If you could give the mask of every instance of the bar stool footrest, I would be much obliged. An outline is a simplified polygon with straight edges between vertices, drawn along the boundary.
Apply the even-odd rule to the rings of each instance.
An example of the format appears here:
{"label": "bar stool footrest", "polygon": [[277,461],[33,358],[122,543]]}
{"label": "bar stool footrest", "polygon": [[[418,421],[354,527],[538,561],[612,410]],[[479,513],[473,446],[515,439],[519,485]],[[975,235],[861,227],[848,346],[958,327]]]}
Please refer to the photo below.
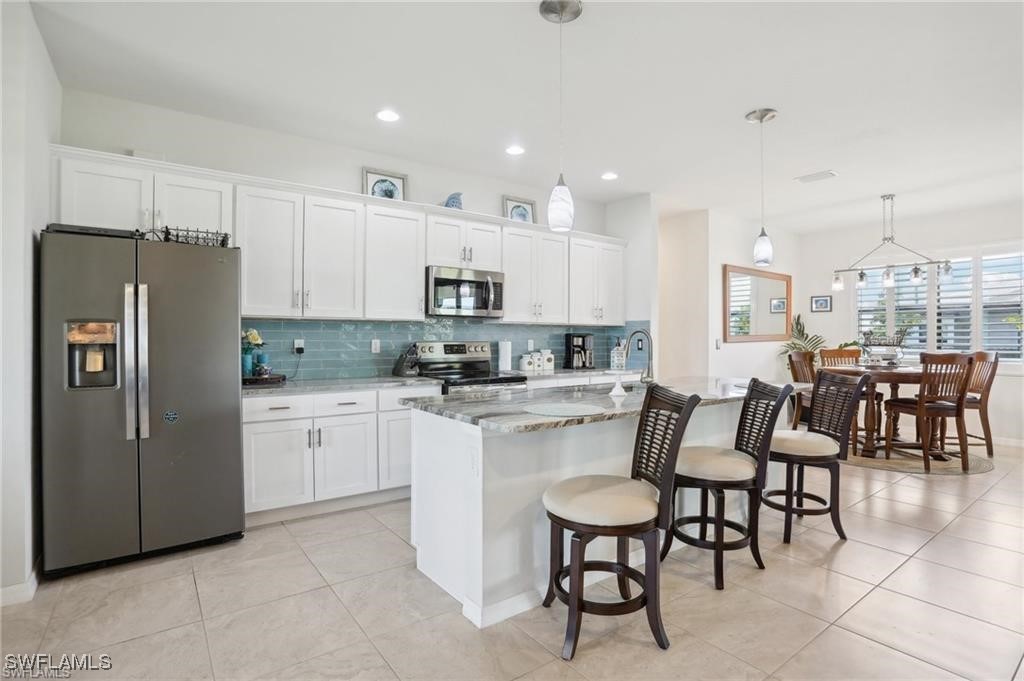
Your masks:
{"label": "bar stool footrest", "polygon": [[[638,585],[641,589],[641,593],[627,600],[619,602],[600,602],[583,599],[581,609],[583,613],[599,615],[622,615],[635,612],[646,607],[647,601],[645,586],[646,581],[643,573],[633,567],[613,561],[586,560],[583,566],[583,572],[608,572],[617,575],[623,575]],[[570,597],[568,592],[561,583],[569,577],[571,566],[562,566],[556,575],[553,586],[556,597],[564,604],[568,605]]]}
{"label": "bar stool footrest", "polygon": [[[682,542],[700,548],[714,550],[716,546],[715,540],[707,540],[685,533],[681,528],[687,525],[698,524],[705,521],[711,530],[713,530],[715,521],[713,516],[692,515],[678,518],[673,523],[673,535]],[[725,518],[724,523],[726,528],[732,529],[744,535],[738,539],[723,542],[722,548],[727,551],[745,548],[750,545],[750,531],[748,527],[737,521]]]}
{"label": "bar stool footrest", "polygon": [[[804,492],[800,498],[802,500],[811,500],[821,505],[821,507],[813,507],[809,508],[801,506],[793,506],[792,513],[799,516],[818,515],[830,514],[831,510],[828,500],[818,495],[806,492]],[[783,490],[769,490],[762,493],[762,502],[765,506],[785,513],[786,509],[784,504],[772,500],[768,497],[785,497],[787,491]],[[794,499],[798,495],[794,491]]]}

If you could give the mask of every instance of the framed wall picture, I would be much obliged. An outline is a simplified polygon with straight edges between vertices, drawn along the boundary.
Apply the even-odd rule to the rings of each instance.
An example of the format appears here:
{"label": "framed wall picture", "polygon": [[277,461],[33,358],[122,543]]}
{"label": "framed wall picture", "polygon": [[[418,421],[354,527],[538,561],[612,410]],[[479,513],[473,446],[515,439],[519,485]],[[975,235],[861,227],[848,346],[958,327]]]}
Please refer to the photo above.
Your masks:
{"label": "framed wall picture", "polygon": [[382,170],[363,167],[363,193],[374,197],[401,200],[408,200],[408,179],[406,175]]}
{"label": "framed wall picture", "polygon": [[503,196],[502,202],[503,206],[502,215],[507,219],[515,221],[530,223],[536,223],[536,211],[535,202],[527,199],[509,196]]}
{"label": "framed wall picture", "polygon": [[810,303],[811,312],[832,312],[832,302],[833,298],[832,295],[825,295],[821,296],[811,296]]}
{"label": "framed wall picture", "polygon": [[787,298],[769,298],[770,306],[770,313],[775,314],[783,314],[787,312],[788,309]]}

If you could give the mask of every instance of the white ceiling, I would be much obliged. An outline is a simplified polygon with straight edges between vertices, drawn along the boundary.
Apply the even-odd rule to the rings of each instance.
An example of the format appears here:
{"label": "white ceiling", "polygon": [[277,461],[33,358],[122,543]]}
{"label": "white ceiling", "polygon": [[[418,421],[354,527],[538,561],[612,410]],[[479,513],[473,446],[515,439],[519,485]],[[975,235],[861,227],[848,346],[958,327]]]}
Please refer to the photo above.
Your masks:
{"label": "white ceiling", "polygon": [[[1022,105],[1022,4],[780,3],[743,4],[604,3],[591,0],[580,20],[565,27],[565,177],[576,194],[605,202],[640,192],[656,193],[662,213],[710,207],[755,220],[759,210],[757,128],[743,120],[747,110],[770,105],[781,113],[766,129],[768,224],[806,230],[878,219],[878,194],[894,192],[903,215],[1021,197]],[[35,14],[64,86],[306,136],[533,185],[550,185],[557,175],[557,26],[541,20],[533,3],[165,3],[99,4],[79,2],[35,4]],[[831,167],[839,177],[807,186],[792,181],[794,177]],[[381,125],[373,113],[388,105],[403,114],[398,124]],[[512,159],[503,152],[511,142],[524,145],[527,154]],[[618,182],[599,180],[605,169],[619,172]]]}

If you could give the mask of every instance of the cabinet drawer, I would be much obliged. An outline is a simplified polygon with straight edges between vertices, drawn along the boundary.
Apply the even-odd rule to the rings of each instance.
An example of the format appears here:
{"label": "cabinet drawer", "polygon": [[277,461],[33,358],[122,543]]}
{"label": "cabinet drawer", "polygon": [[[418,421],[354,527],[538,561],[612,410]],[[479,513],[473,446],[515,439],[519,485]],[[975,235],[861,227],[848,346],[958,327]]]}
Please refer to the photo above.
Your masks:
{"label": "cabinet drawer", "polygon": [[359,391],[355,392],[320,394],[315,395],[315,405],[314,409],[316,417],[372,412],[377,411],[377,391]]}
{"label": "cabinet drawer", "polygon": [[243,406],[243,422],[247,423],[254,422],[282,420],[287,419],[310,418],[314,413],[314,401],[311,395],[291,395],[287,396],[246,397],[242,400]]}
{"label": "cabinet drawer", "polygon": [[403,410],[409,408],[399,404],[399,400],[407,398],[440,395],[441,391],[440,385],[428,385],[430,386],[404,388],[384,389],[379,392],[379,411],[390,411]]}

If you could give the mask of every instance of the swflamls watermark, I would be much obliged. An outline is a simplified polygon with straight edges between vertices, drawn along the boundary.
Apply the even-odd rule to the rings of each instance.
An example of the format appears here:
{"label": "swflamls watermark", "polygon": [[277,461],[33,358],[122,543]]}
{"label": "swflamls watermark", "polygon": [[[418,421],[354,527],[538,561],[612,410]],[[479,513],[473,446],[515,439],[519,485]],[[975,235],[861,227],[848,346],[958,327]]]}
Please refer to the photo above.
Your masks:
{"label": "swflamls watermark", "polygon": [[106,671],[112,669],[111,657],[106,654],[64,654],[63,655],[39,654],[5,654],[1,677],[15,679],[38,679],[67,678],[75,671]]}

